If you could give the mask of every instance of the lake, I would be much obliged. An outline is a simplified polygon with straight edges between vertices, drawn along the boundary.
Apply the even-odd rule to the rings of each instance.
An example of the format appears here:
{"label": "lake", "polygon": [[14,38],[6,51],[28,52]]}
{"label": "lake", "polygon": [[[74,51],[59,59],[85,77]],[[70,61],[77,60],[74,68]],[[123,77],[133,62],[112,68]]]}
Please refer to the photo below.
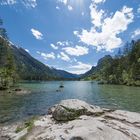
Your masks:
{"label": "lake", "polygon": [[60,92],[56,92],[59,88],[61,82],[57,81],[51,81],[49,82],[35,82],[29,83],[27,82],[19,84],[22,87],[26,89],[31,90],[31,94],[21,95],[2,94],[2,91],[0,91],[0,124],[5,123],[10,123],[10,122],[22,120],[34,115],[43,115],[47,113],[48,108],[64,99],[74,99],[72,98],[83,100],[91,104],[96,105],[103,107],[115,109],[119,109],[137,112],[140,112],[140,87],[132,87],[116,85],[99,85],[95,82],[85,81],[64,81],[63,83],[64,87]]}

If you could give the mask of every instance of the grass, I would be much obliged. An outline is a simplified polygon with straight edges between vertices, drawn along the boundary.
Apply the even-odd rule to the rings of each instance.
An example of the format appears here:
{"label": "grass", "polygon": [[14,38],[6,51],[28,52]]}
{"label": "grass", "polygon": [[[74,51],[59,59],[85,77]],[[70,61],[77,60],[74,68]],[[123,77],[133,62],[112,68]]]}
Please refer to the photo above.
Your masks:
{"label": "grass", "polygon": [[20,140],[26,140],[26,136],[24,136],[19,139]]}
{"label": "grass", "polygon": [[17,133],[18,133],[25,129],[26,127],[29,133],[29,131],[31,131],[34,126],[34,121],[38,118],[34,116],[35,117],[32,117],[28,120],[21,126],[18,126],[15,131]]}
{"label": "grass", "polygon": [[32,131],[32,130],[34,126],[34,121],[38,118],[34,116],[35,117],[32,117],[26,121],[25,122],[23,125],[24,126],[19,126],[17,127],[15,132],[18,133],[25,129],[26,127],[28,132],[28,133],[20,138],[19,140],[26,140],[26,138],[29,132]]}
{"label": "grass", "polygon": [[15,131],[15,133],[18,133],[22,131],[25,127],[21,126],[18,126]]}

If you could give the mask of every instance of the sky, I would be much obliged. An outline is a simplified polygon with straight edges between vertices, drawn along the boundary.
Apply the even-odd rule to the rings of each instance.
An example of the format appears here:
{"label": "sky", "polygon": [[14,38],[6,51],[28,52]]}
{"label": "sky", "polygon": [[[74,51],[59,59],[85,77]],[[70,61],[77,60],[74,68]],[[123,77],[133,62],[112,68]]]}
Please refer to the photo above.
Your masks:
{"label": "sky", "polygon": [[65,70],[74,73],[80,74],[85,72],[89,70],[93,66],[97,64],[98,60],[104,56],[109,54],[113,56],[115,55],[118,49],[122,47],[128,41],[129,43],[133,39],[135,40],[140,38],[140,0],[75,0],[0,0],[0,18],[2,18],[4,22],[4,26],[7,30],[9,38],[15,45],[24,48],[28,52],[35,58],[42,62],[46,65],[56,68]]}

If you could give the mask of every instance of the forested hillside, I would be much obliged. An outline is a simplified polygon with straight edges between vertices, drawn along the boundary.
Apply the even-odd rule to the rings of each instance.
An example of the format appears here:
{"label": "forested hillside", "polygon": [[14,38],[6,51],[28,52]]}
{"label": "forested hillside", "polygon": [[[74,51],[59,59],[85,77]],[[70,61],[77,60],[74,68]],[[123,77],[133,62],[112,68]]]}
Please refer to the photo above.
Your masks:
{"label": "forested hillside", "polygon": [[53,74],[53,73],[49,67],[40,62],[34,58],[27,52],[22,48],[17,48],[16,46],[12,45],[11,50],[13,53],[14,61],[15,59],[16,70],[18,74],[20,79],[23,80],[51,80],[56,78],[55,74]]}
{"label": "forested hillside", "polygon": [[86,79],[92,80],[94,79],[102,81],[100,83],[116,84],[120,84],[131,85],[140,86],[140,40],[137,41],[132,41],[131,43],[127,43],[123,48],[124,49],[119,49],[118,54],[113,58],[110,56],[106,56],[98,61],[98,63],[96,67],[94,67],[88,72],[83,75],[83,78]]}
{"label": "forested hillside", "polygon": [[16,46],[11,43],[8,38],[6,30],[2,27],[3,23],[1,19],[0,20],[0,89],[6,89],[13,85],[17,80],[41,80],[39,81],[46,80],[61,80],[78,78],[78,76],[61,70],[53,69],[45,65],[34,58],[27,52],[22,48]]}
{"label": "forested hillside", "polygon": [[13,57],[7,42],[5,42],[0,36],[0,89],[4,89],[9,87],[9,86],[13,85],[13,84],[16,80],[16,75],[14,61]]}
{"label": "forested hillside", "polygon": [[0,20],[0,89],[5,89],[11,86],[16,80],[17,74],[16,76],[15,66],[14,59],[12,54],[11,49],[9,45],[9,42],[6,40],[8,39],[7,34],[5,28],[2,27],[3,23],[1,19]]}

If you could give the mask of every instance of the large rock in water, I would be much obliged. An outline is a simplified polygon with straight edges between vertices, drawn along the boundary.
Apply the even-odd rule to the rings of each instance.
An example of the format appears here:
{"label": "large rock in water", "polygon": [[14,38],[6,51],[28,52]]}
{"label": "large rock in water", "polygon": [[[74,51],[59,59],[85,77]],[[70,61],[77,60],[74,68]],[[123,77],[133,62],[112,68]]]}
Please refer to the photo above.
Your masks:
{"label": "large rock in water", "polygon": [[[88,104],[82,101],[73,99],[75,100],[65,100],[56,105],[49,110],[49,114],[45,116],[41,117],[34,123],[34,128],[26,134],[26,138],[24,137],[27,140],[140,140],[140,114],[126,111],[117,110],[115,111],[94,106]],[[13,127],[11,127],[12,129],[9,134],[8,131],[4,133],[5,128],[0,130],[0,138],[4,138],[4,136],[5,136],[12,139],[13,140],[19,139],[20,135],[24,134],[25,130],[16,134],[11,131],[14,131]]]}

